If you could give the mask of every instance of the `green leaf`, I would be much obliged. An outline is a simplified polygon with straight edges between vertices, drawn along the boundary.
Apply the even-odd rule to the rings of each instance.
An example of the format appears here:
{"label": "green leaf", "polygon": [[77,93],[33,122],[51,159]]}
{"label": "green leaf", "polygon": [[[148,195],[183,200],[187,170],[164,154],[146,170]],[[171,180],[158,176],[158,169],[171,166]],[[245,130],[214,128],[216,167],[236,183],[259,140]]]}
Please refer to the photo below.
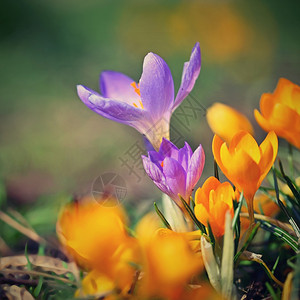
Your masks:
{"label": "green leaf", "polygon": [[234,270],[233,272],[234,264],[234,242],[233,231],[232,227],[231,216],[229,212],[227,212],[225,218],[225,228],[224,241],[222,258],[221,267],[221,280],[222,294],[225,299],[232,299],[233,288],[233,284]]}
{"label": "green leaf", "polygon": [[216,261],[213,251],[211,243],[207,241],[205,237],[201,235],[200,243],[201,247],[201,251],[203,259],[203,261],[209,280],[211,284],[217,291],[221,291],[220,274],[219,267]]}

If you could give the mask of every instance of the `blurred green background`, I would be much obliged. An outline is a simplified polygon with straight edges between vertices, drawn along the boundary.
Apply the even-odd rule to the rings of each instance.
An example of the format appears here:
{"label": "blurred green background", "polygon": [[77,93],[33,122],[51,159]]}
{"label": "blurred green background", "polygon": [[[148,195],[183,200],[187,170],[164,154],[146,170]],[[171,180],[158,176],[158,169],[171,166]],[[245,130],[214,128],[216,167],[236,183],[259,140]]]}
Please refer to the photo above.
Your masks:
{"label": "blurred green background", "polygon": [[[131,1],[87,0],[17,1],[5,0],[1,2],[0,53],[1,71],[0,132],[0,175],[5,185],[9,204],[22,211],[33,225],[40,228],[55,221],[58,208],[69,196],[90,194],[95,178],[106,172],[116,172],[126,180],[127,192],[125,203],[140,202],[149,205],[161,195],[151,181],[139,170],[142,180],[138,181],[136,176],[123,166],[119,158],[136,142],[143,143],[140,135],[133,129],[98,116],[83,105],[76,94],[76,84],[84,84],[98,91],[99,72],[108,69],[122,72],[137,80],[141,77],[143,57],[151,51],[165,59],[171,69],[177,90],[179,86],[184,62],[188,60],[194,43],[199,40],[202,53],[202,69],[192,94],[205,108],[217,101],[234,106],[248,116],[255,127],[258,138],[264,137],[263,133],[254,122],[253,109],[258,107],[261,93],[273,91],[280,76],[299,84],[300,67],[299,14],[299,1],[268,1],[264,0],[244,1]],[[212,134],[202,113],[190,120],[189,130],[183,133],[194,149],[202,142],[208,160],[200,184],[213,172],[211,149]]]}

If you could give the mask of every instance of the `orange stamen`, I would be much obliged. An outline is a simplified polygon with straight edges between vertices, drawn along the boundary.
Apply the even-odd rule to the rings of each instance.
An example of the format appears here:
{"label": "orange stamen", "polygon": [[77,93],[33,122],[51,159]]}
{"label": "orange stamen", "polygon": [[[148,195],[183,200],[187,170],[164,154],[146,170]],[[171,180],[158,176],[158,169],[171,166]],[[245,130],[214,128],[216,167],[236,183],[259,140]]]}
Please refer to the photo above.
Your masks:
{"label": "orange stamen", "polygon": [[140,93],[139,83],[137,86],[136,82],[132,82],[130,85],[134,88],[135,92],[140,96],[141,96]]}
{"label": "orange stamen", "polygon": [[[139,82],[137,85],[136,82],[132,82],[130,85],[133,87],[135,92],[140,96],[141,96],[140,93]],[[144,109],[144,107],[142,102],[139,98],[138,102],[139,100],[139,104],[142,109]],[[138,104],[134,103],[132,105],[137,108],[139,107]]]}
{"label": "orange stamen", "polygon": [[164,162],[162,160],[161,165],[162,168],[164,166]]}

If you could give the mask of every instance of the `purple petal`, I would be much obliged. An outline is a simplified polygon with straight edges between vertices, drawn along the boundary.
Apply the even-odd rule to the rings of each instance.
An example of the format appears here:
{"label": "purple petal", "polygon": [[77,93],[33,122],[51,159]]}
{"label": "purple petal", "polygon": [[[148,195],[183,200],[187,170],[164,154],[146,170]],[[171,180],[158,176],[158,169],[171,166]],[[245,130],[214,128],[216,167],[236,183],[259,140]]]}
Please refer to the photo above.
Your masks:
{"label": "purple petal", "polygon": [[154,147],[153,146],[150,142],[149,139],[144,136],[143,138],[144,142],[144,145],[147,152],[151,151],[155,151]]}
{"label": "purple petal", "polygon": [[163,161],[165,157],[159,153],[155,151],[149,151],[148,153],[150,160],[158,165],[158,164],[160,165],[162,161]]}
{"label": "purple petal", "polygon": [[140,87],[141,99],[145,110],[149,111],[154,121],[159,120],[163,116],[166,111],[170,110],[174,99],[174,85],[171,73],[169,68],[165,61],[157,55],[152,53],[150,53],[145,56],[143,67],[143,72],[140,81]]}
{"label": "purple petal", "polygon": [[81,85],[78,85],[77,88],[78,95],[85,105],[95,112],[104,117],[117,122],[125,124],[130,125],[140,130],[144,127],[143,120],[145,118],[143,110],[127,104],[128,103],[118,101],[113,99],[108,99],[103,97],[97,93],[92,90]]}
{"label": "purple petal", "polygon": [[190,147],[187,142],[185,142],[185,146],[183,148],[179,149],[178,154],[178,162],[181,164],[185,171],[189,170],[188,169],[189,164],[191,157],[193,153],[191,148]]}
{"label": "purple petal", "polygon": [[187,178],[187,188],[186,188],[188,193],[191,193],[193,189],[199,180],[202,173],[205,161],[205,154],[203,149],[201,145],[195,150],[195,151],[192,156],[188,167]]}
{"label": "purple petal", "polygon": [[167,139],[165,138],[163,138],[160,146],[159,153],[164,157],[171,157],[177,160],[178,158],[178,151],[179,151],[177,147],[171,142]]}
{"label": "purple petal", "polygon": [[175,159],[168,157],[164,160],[163,170],[166,180],[166,184],[175,196],[178,198],[177,195],[180,194],[184,197],[185,197],[186,191],[186,173],[183,168]]}
{"label": "purple petal", "polygon": [[145,171],[147,174],[153,181],[158,182],[162,182],[164,178],[163,172],[161,168],[160,168],[147,157],[146,156],[142,156],[142,159]]}
{"label": "purple petal", "polygon": [[133,102],[138,102],[140,100],[140,96],[136,93],[134,89],[131,85],[134,81],[134,80],[127,76],[121,73],[113,71],[103,71],[100,76],[100,89],[103,97],[118,100],[132,105]]}
{"label": "purple petal", "polygon": [[77,85],[77,93],[80,99],[81,99],[87,106],[89,102],[88,99],[92,94],[99,96],[101,95],[97,92],[85,86],[81,85]]}
{"label": "purple petal", "polygon": [[164,193],[170,196],[170,197],[174,196],[173,197],[175,196],[173,194],[168,187],[164,182],[165,181],[159,182],[153,181],[156,186]]}
{"label": "purple petal", "polygon": [[199,75],[201,67],[201,55],[199,43],[196,43],[192,51],[189,62],[186,62],[184,65],[181,83],[180,87],[173,105],[173,112],[187,96],[190,93],[194,86],[195,82]]}

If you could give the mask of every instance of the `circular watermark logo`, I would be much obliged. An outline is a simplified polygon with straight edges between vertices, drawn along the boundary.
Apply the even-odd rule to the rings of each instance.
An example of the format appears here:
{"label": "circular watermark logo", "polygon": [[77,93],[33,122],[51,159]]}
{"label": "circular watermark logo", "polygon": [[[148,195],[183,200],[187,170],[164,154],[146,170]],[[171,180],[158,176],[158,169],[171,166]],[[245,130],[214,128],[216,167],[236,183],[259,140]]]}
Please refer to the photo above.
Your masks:
{"label": "circular watermark logo", "polygon": [[92,186],[92,194],[95,200],[100,204],[106,206],[115,206],[121,204],[124,200],[126,196],[127,192],[126,182],[123,177],[118,174],[111,172],[106,173],[102,174],[95,179]]}

